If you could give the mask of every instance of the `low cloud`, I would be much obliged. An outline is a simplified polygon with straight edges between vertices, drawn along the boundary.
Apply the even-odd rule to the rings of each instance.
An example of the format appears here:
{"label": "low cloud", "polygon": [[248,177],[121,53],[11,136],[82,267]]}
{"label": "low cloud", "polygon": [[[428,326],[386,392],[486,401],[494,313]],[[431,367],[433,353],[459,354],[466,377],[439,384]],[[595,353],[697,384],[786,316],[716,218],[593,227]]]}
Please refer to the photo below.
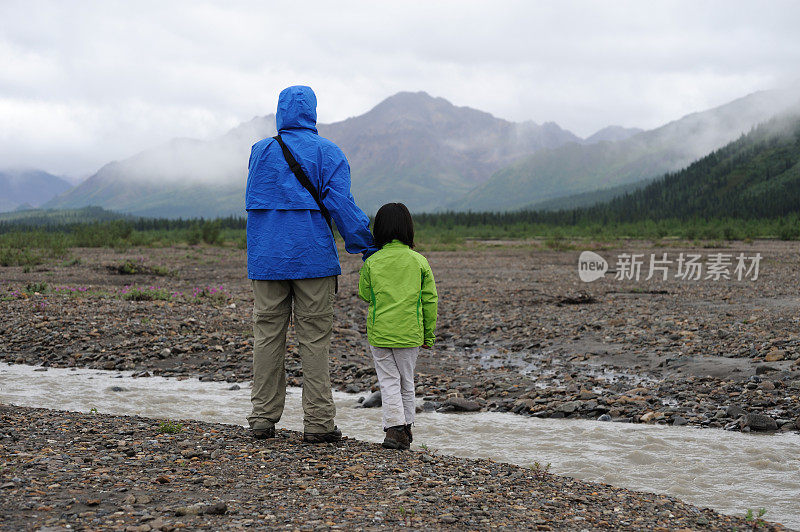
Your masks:
{"label": "low cloud", "polygon": [[234,2],[57,2],[5,1],[0,10],[0,166],[35,166],[58,174],[87,175],[109,160],[122,158],[175,137],[211,138],[248,119],[273,112],[278,91],[289,84],[308,83],[318,92],[320,122],[332,122],[363,113],[389,95],[402,90],[420,90],[515,121],[554,122],[584,137],[609,124],[652,128],[686,114],[718,105],[753,91],[781,86],[800,77],[800,44],[793,22],[799,18],[800,5],[792,2],[672,2],[668,3],[524,2],[380,2],[307,2],[300,13],[292,3]]}

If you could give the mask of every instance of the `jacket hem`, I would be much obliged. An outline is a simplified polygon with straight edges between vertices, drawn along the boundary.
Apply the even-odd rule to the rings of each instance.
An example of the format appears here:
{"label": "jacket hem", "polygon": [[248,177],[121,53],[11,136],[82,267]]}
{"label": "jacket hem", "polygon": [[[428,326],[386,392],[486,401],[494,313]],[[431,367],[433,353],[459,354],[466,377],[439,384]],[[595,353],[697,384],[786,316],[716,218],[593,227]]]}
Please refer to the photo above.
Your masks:
{"label": "jacket hem", "polygon": [[256,274],[248,274],[248,280],[291,280],[308,279],[321,278],[341,275],[341,269],[336,269],[328,272],[316,273],[311,273],[303,274],[305,273],[287,274],[266,274],[262,275]]}
{"label": "jacket hem", "polygon": [[374,347],[387,348],[391,348],[406,349],[410,348],[421,347],[424,343],[401,344],[395,343],[388,343],[380,342],[376,343],[368,340],[369,345]]}

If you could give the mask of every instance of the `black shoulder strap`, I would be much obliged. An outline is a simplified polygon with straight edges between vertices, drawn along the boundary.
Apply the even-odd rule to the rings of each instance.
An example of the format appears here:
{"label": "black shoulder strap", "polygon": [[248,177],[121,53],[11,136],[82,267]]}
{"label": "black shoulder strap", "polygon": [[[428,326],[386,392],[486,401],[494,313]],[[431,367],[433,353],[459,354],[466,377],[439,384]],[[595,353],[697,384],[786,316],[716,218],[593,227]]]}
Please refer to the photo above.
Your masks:
{"label": "black shoulder strap", "polygon": [[317,204],[331,231],[333,233],[330,213],[320,199],[319,193],[315,188],[299,164],[296,160],[279,134],[273,137],[279,144],[282,150],[284,156],[291,170],[304,188],[310,193]]}

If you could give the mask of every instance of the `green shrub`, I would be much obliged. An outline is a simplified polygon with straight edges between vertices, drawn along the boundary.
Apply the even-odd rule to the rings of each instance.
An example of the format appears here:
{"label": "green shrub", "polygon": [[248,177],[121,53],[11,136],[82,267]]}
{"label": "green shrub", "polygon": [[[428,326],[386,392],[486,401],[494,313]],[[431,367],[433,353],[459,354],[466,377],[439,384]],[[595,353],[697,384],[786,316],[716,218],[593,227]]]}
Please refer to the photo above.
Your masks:
{"label": "green shrub", "polygon": [[170,300],[172,296],[170,292],[165,289],[158,287],[148,287],[142,288],[130,286],[125,286],[120,292],[120,296],[123,300],[132,301]]}
{"label": "green shrub", "polygon": [[126,259],[118,264],[106,266],[112,272],[122,275],[144,275],[167,276],[172,275],[172,272],[166,268],[159,266],[149,266],[144,263],[144,259]]}
{"label": "green shrub", "polygon": [[158,428],[159,433],[164,433],[173,434],[181,432],[183,428],[182,424],[170,421],[162,421]]}
{"label": "green shrub", "polygon": [[37,293],[46,293],[48,290],[48,284],[44,282],[33,282],[26,285],[25,291],[30,294]]}
{"label": "green shrub", "polygon": [[17,249],[5,247],[0,247],[0,266],[6,267],[11,266],[24,266],[28,267],[40,264],[43,262],[42,257],[28,249]]}
{"label": "green shrub", "polygon": [[203,242],[210,244],[214,244],[219,243],[220,239],[221,226],[218,220],[213,221],[204,221],[201,227],[201,233]]}
{"label": "green shrub", "polygon": [[796,224],[788,223],[784,223],[779,227],[778,232],[778,237],[782,240],[788,241],[791,240],[796,240],[800,239],[800,225]]}
{"label": "green shrub", "polygon": [[186,236],[186,240],[187,244],[191,245],[195,245],[199,244],[202,238],[201,232],[200,232],[199,228],[194,228],[188,231]]}

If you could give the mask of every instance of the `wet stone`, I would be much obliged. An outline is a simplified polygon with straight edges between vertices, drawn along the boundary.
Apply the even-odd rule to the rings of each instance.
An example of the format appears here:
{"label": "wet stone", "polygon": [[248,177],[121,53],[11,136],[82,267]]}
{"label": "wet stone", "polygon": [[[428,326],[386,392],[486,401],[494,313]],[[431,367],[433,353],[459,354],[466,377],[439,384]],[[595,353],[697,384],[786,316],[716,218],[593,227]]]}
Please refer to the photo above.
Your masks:
{"label": "wet stone", "polygon": [[741,422],[740,425],[742,429],[747,428],[753,431],[775,431],[778,429],[777,422],[772,417],[764,415],[751,413],[746,415]]}
{"label": "wet stone", "polygon": [[443,406],[448,407],[453,411],[460,412],[474,412],[480,410],[481,408],[480,404],[474,401],[469,400],[461,397],[451,397],[446,400]]}
{"label": "wet stone", "polygon": [[364,408],[373,408],[382,406],[381,392],[379,391],[375,391],[370,394],[360,405]]}

